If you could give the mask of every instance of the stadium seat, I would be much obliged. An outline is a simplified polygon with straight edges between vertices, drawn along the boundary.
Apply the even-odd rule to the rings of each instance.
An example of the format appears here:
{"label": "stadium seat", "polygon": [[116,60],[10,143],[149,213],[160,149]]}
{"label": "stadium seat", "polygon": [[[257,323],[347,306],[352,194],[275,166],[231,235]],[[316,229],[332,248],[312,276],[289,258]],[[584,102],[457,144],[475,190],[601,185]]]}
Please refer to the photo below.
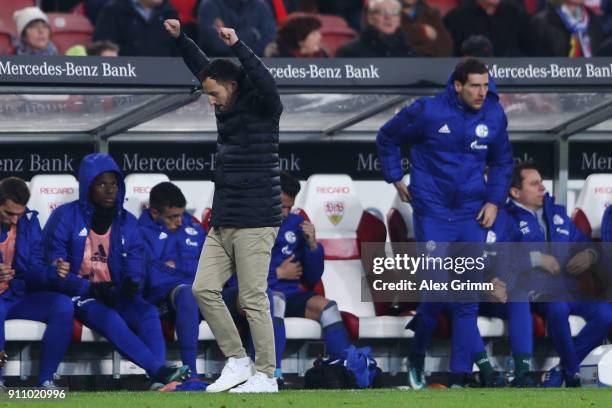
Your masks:
{"label": "stadium seat", "polygon": [[601,239],[601,233],[600,231],[603,214],[607,206],[612,203],[612,174],[593,174],[588,176],[578,197],[572,217],[575,224],[588,236],[594,239]]}
{"label": "stadium seat", "polygon": [[[402,201],[396,193],[387,215],[387,222],[390,240],[392,243],[397,242],[414,242],[413,211],[410,204]],[[406,183],[410,176],[406,176],[403,181]]]}
{"label": "stadium seat", "polygon": [[285,320],[286,339],[291,340],[321,340],[322,330],[319,322],[310,319],[293,317],[283,319]]}
{"label": "stadium seat", "polygon": [[459,0],[426,0],[427,5],[440,11],[442,17],[443,17],[459,5]]}
{"label": "stadium seat", "polygon": [[13,15],[14,12],[23,8],[31,6],[36,6],[36,0],[5,0],[0,2],[0,21],[10,28],[11,32],[16,32],[16,26],[14,22]]}
{"label": "stadium seat", "polygon": [[16,319],[5,321],[5,341],[41,341],[46,328],[46,324],[40,322],[27,320]]}
{"label": "stadium seat", "polygon": [[296,203],[296,211],[302,215],[315,225],[318,240],[325,250],[325,268],[322,278],[325,296],[337,302],[348,330],[352,338],[388,338],[391,332],[396,337],[408,337],[410,333],[405,333],[405,326],[410,317],[390,316],[376,316],[373,302],[361,300],[362,291],[369,296],[368,286],[362,286],[365,274],[361,259],[361,242],[386,242],[386,230],[382,221],[364,210],[356,194],[354,183],[348,175],[313,175],[307,181]]}
{"label": "stadium seat", "polygon": [[169,181],[169,178],[165,174],[157,173],[143,174],[130,174],[125,177],[126,194],[125,199],[124,208],[139,218],[143,210],[144,209],[148,208],[149,194],[152,188],[159,183]]}
{"label": "stadium seat", "polygon": [[41,227],[43,227],[54,209],[61,205],[78,199],[79,195],[79,187],[78,182],[74,176],[66,174],[59,174],[55,175],[37,175],[31,178],[29,187],[31,194],[28,204],[28,208],[38,211]]}
{"label": "stadium seat", "polygon": [[345,20],[341,16],[317,14],[317,18],[320,20],[322,25],[320,31],[322,37],[321,41],[325,50],[327,51],[330,57],[333,57],[339,47],[348,42],[353,40],[357,37],[357,33],[353,29],[349,27]]}
{"label": "stadium seat", "polygon": [[67,13],[48,13],[49,22],[51,26],[52,34],[52,41],[57,47],[60,54],[64,54],[69,48],[75,45],[86,45],[92,42],[93,27],[88,18],[82,15]]}
{"label": "stadium seat", "polygon": [[16,35],[15,30],[13,24],[7,24],[0,16],[0,55],[10,55],[14,54],[14,50],[13,41]]}

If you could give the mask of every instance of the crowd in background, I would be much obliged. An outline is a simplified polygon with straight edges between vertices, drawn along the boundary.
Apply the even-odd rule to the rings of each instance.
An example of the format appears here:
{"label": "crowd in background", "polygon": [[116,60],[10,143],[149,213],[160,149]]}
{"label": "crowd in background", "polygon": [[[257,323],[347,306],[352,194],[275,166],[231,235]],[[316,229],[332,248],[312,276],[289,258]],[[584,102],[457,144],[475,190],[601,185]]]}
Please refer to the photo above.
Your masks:
{"label": "crowd in background", "polygon": [[[235,28],[238,35],[257,55],[269,57],[448,57],[452,56],[501,57],[540,56],[573,57],[612,56],[612,0],[281,0],[32,0],[30,7],[14,10],[12,22],[0,21],[0,36],[4,25],[13,27],[12,49],[0,49],[3,54],[53,55],[64,53],[69,55],[178,56],[176,43],[165,32],[161,21],[170,18],[180,18],[184,31],[210,56],[228,56],[230,51],[217,36],[218,28],[224,26]],[[79,15],[91,25],[91,37],[89,43],[74,44],[64,51],[54,44],[54,26],[47,13],[67,13]]]}

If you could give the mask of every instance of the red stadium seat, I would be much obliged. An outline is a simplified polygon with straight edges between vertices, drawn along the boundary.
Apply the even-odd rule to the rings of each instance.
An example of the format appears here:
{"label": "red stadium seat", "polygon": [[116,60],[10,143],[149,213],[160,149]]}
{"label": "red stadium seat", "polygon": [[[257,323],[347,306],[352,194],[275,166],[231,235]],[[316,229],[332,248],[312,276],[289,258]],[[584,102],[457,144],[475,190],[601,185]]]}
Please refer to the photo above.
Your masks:
{"label": "red stadium seat", "polygon": [[12,30],[10,31],[16,31],[16,26],[13,19],[13,13],[17,10],[27,7],[36,6],[36,0],[5,0],[0,2],[0,23],[3,23]]}
{"label": "red stadium seat", "polygon": [[48,15],[52,33],[52,41],[57,47],[60,54],[64,54],[69,48],[75,45],[86,45],[92,42],[93,27],[87,17],[80,15],[65,13],[49,13]]}
{"label": "red stadium seat", "polygon": [[322,25],[320,29],[322,37],[322,42],[323,46],[328,53],[330,57],[334,56],[338,48],[344,44],[353,40],[357,37],[357,33],[351,28],[348,25],[342,17],[333,15],[327,15],[317,14],[317,18],[320,20]]}
{"label": "red stadium seat", "polygon": [[13,38],[17,36],[14,28],[14,24],[10,25],[6,24],[0,17],[0,55],[10,55],[14,54]]}
{"label": "red stadium seat", "polygon": [[431,7],[439,10],[443,18],[448,12],[449,12],[455,8],[459,5],[459,0],[426,0],[425,2]]}

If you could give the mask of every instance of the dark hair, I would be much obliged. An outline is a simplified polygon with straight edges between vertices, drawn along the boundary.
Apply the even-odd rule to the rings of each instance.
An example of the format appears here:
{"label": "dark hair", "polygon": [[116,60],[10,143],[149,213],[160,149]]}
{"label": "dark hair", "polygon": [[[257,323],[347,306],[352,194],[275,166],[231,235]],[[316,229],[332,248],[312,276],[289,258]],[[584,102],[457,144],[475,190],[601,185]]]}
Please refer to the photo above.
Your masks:
{"label": "dark hair", "polygon": [[161,182],[153,187],[150,192],[149,203],[151,208],[153,208],[160,212],[163,212],[165,208],[186,208],[186,200],[180,189],[175,185],[170,182]]}
{"label": "dark hair", "polygon": [[539,171],[539,170],[532,161],[526,161],[528,162],[523,162],[515,165],[512,174],[510,187],[513,188],[522,189],[523,178],[522,173],[523,170],[534,170]]}
{"label": "dark hair", "polygon": [[9,177],[0,181],[0,205],[5,203],[7,200],[11,200],[15,203],[19,205],[26,206],[30,198],[30,192],[25,181],[20,178],[14,177]]}
{"label": "dark hair", "polygon": [[230,60],[222,58],[214,60],[204,67],[200,73],[200,79],[202,83],[208,78],[214,79],[216,81],[222,83],[226,83],[239,80],[241,75],[241,70],[239,66]]}
{"label": "dark hair", "polygon": [[107,51],[108,50],[112,51],[119,52],[119,47],[116,43],[109,41],[96,41],[86,46],[86,51],[88,56],[97,56],[101,55],[103,51]]}
{"label": "dark hair", "polygon": [[453,74],[453,80],[458,81],[462,84],[466,84],[469,74],[481,74],[488,73],[488,69],[485,63],[475,58],[470,58],[465,59],[458,64],[455,68]]}
{"label": "dark hair", "polygon": [[321,28],[322,25],[320,20],[315,16],[304,13],[292,13],[286,18],[278,29],[276,41],[279,49],[284,49],[292,52],[299,49],[299,43],[307,38],[310,33]]}
{"label": "dark hair", "polygon": [[280,173],[281,187],[281,191],[286,194],[292,198],[295,198],[299,192],[301,188],[301,186],[298,180],[292,176],[287,172],[284,171]]}
{"label": "dark hair", "polygon": [[480,35],[472,35],[462,42],[460,49],[461,56],[472,57],[493,57],[493,47],[491,41],[486,36]]}

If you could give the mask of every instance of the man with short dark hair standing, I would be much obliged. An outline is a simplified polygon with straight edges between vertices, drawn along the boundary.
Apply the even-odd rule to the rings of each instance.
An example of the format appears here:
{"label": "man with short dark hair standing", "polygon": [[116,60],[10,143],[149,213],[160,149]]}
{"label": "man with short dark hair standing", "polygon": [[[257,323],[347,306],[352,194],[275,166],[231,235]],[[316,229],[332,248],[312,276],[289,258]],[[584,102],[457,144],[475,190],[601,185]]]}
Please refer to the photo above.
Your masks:
{"label": "man with short dark hair standing", "polygon": [[[207,388],[210,393],[232,389],[231,392],[278,392],[278,387],[274,376],[275,366],[274,336],[269,301],[266,293],[271,251],[281,223],[281,195],[278,147],[279,122],[283,107],[273,77],[256,55],[239,39],[232,28],[219,28],[219,36],[241,62],[241,68],[226,58],[212,61],[183,33],[177,20],[165,20],[165,26],[169,34],[174,37],[188,67],[201,80],[210,104],[214,106],[217,120],[218,134],[214,176],[215,186],[210,230],[203,249],[193,287],[193,293],[223,353],[228,359],[219,379]],[[242,344],[239,334],[221,294],[224,285],[235,271],[238,279],[239,300],[248,320],[255,348],[256,358],[254,367]]]}
{"label": "man with short dark hair standing", "polygon": [[[494,224],[498,207],[505,203],[513,165],[512,152],[507,133],[507,121],[485,64],[475,59],[466,59],[457,65],[447,84],[446,90],[432,98],[421,98],[398,113],[378,131],[377,142],[384,178],[389,183],[393,183],[401,199],[412,204],[414,212],[414,229],[417,242],[428,243],[428,248],[438,243],[463,242],[484,242],[488,230]],[[473,361],[478,361],[485,385],[493,385],[493,371],[481,343],[477,325],[478,302],[463,302],[447,303],[453,317],[452,355],[451,359],[452,385],[461,387],[472,370]],[[425,352],[433,334],[444,299],[433,292],[426,292],[410,327],[415,333],[410,359],[411,366],[409,380],[412,388],[425,388],[424,365]],[[403,173],[400,161],[400,147],[409,143],[411,164],[410,189],[402,181]],[[488,180],[483,176],[488,165]]]}

